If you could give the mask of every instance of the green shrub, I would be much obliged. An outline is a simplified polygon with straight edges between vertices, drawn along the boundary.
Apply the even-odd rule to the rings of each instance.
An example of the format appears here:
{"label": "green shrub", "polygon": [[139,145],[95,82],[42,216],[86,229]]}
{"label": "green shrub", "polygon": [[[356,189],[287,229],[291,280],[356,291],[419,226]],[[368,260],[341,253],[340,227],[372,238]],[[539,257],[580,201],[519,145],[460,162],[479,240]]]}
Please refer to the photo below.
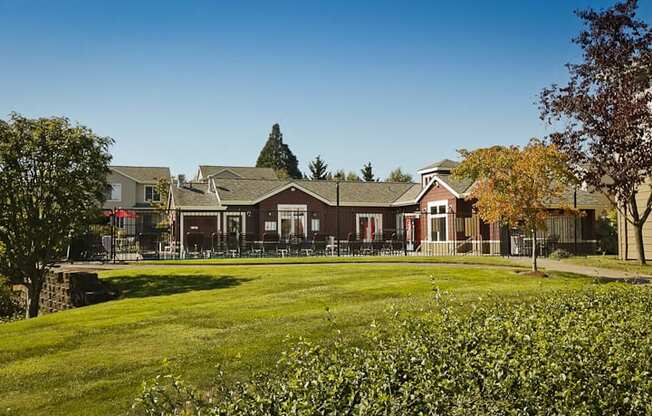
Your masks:
{"label": "green shrub", "polygon": [[652,301],[652,292],[647,288],[607,285],[589,291],[548,295],[520,304],[475,305],[471,313],[463,314],[440,300],[436,311],[419,318],[402,319],[400,313],[368,333],[369,348],[350,346],[336,340],[324,346],[301,340],[280,358],[275,373],[256,376],[249,382],[226,386],[219,380],[210,392],[201,392],[174,376],[161,376],[146,385],[133,407],[138,414],[247,415],[330,415],[341,414],[364,415],[479,415],[652,414]]}
{"label": "green shrub", "polygon": [[572,255],[569,251],[562,249],[557,249],[553,251],[552,251],[549,256],[552,259],[564,259],[572,257]]}
{"label": "green shrub", "polygon": [[11,287],[1,275],[0,278],[0,323],[22,318],[25,311],[20,303],[17,295],[13,291]]}

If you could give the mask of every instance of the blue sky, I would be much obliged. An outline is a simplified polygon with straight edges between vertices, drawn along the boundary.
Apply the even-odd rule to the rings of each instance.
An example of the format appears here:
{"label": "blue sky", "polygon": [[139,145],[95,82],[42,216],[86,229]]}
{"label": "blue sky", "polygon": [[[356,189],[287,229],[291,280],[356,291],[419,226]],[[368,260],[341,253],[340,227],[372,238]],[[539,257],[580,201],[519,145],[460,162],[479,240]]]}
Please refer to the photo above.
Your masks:
{"label": "blue sky", "polygon": [[[456,157],[456,148],[473,148],[497,144],[522,144],[532,137],[546,134],[535,103],[539,89],[567,77],[563,64],[579,56],[569,39],[580,30],[573,9],[608,6],[609,0],[552,0],[443,2],[281,1],[246,2],[21,1],[0,0],[0,118],[5,118],[12,110],[30,116],[64,115],[114,139],[114,164],[170,165],[174,173],[193,174],[198,164],[253,165],[273,123],[280,123],[286,141],[300,160],[302,171],[313,157],[320,153],[332,168],[357,169],[370,160],[381,177],[398,165],[411,172],[437,159]],[[640,16],[651,22],[652,2],[642,1]]]}

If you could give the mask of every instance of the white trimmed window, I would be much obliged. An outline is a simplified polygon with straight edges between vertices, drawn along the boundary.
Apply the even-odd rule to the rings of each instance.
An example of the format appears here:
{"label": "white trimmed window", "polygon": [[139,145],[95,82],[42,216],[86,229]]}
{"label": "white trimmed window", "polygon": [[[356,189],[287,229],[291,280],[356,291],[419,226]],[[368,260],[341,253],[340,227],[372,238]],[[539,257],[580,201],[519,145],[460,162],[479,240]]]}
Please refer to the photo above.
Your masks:
{"label": "white trimmed window", "polygon": [[433,201],[428,203],[428,231],[429,241],[447,241],[448,239],[447,235],[448,227],[448,220],[447,209],[448,203],[445,199],[444,201]]}
{"label": "white trimmed window", "polygon": [[360,239],[364,241],[372,241],[382,239],[383,224],[382,223],[382,214],[374,213],[361,213],[356,215],[356,232]]}
{"label": "white trimmed window", "polygon": [[265,231],[276,231],[277,229],[277,225],[276,221],[265,221]]}
{"label": "white trimmed window", "polygon": [[319,232],[320,230],[320,219],[318,218],[312,218],[311,221],[311,231],[314,232]]}
{"label": "white trimmed window", "polygon": [[112,184],[108,184],[106,194],[106,200],[109,201],[117,202],[121,201],[121,184],[119,183],[110,183]]}
{"label": "white trimmed window", "polygon": [[145,185],[145,201],[148,202],[160,202],[161,200],[160,193],[159,193],[156,185]]}

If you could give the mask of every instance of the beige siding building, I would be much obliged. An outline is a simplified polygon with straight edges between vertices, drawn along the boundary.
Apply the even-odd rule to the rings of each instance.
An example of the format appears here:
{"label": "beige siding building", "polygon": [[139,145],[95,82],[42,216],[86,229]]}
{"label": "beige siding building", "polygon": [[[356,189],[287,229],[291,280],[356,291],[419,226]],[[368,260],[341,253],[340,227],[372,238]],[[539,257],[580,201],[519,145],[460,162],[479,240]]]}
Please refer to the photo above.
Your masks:
{"label": "beige siding building", "polygon": [[[619,213],[618,222],[618,247],[620,257],[630,260],[638,260],[638,252],[636,244],[635,231],[631,223],[626,222],[624,216]],[[646,259],[652,259],[652,215],[649,216],[643,228],[643,241],[645,249],[645,253]],[[637,196],[639,211],[644,211],[646,203],[652,191],[652,181],[648,180],[646,184],[642,187]]]}

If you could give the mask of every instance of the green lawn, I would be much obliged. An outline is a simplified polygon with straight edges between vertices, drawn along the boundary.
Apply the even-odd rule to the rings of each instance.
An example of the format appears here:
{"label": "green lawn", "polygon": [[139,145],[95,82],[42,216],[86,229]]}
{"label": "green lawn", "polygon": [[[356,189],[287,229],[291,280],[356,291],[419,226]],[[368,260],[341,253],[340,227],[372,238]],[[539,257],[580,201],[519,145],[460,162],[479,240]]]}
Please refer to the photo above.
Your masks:
{"label": "green lawn", "polygon": [[562,260],[570,263],[577,264],[589,267],[597,267],[613,269],[625,271],[633,273],[640,273],[646,275],[652,276],[652,259],[648,259],[648,264],[644,266],[638,264],[638,261],[631,260],[625,261],[621,260],[616,256],[611,256],[594,255],[596,256],[578,257],[573,257]]}
{"label": "green lawn", "polygon": [[494,265],[499,266],[519,266],[519,263],[504,257],[492,256],[435,256],[431,257],[425,256],[358,256],[352,257],[317,256],[313,257],[260,258],[231,258],[209,259],[166,260],[146,261],[142,261],[137,264],[180,265],[261,265],[305,264],[358,263],[394,263],[409,264],[419,263],[456,264]]}
{"label": "green lawn", "polygon": [[519,276],[506,268],[427,267],[415,265],[353,265],[349,264],[259,267],[215,267],[145,268],[105,272],[102,276],[123,290],[124,299],[18,322],[0,325],[0,413],[39,415],[84,415],[125,413],[139,389],[141,382],[161,372],[161,361],[167,357],[188,381],[204,386],[211,382],[217,364],[221,364],[233,378],[242,378],[256,370],[270,368],[283,350],[286,335],[315,338],[333,336],[333,329],[325,309],[329,308],[336,325],[352,341],[373,320],[382,320],[391,304],[417,312],[432,296],[432,276],[440,288],[450,290],[460,301],[475,302],[495,298],[521,300],[547,290],[574,290],[594,283],[588,278],[554,273],[546,279]]}

